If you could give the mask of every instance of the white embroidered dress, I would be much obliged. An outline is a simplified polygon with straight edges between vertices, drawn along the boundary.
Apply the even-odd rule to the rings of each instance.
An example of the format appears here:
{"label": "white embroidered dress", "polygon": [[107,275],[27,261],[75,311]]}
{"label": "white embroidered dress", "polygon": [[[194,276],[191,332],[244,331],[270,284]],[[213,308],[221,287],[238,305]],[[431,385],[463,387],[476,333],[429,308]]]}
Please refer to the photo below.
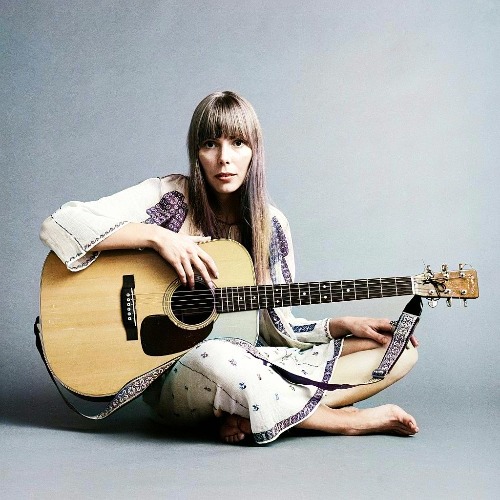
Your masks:
{"label": "white embroidered dress", "polygon": [[[329,383],[342,348],[342,340],[332,340],[328,332],[328,319],[310,321],[295,317],[289,308],[275,308],[260,311],[259,343],[257,347],[236,339],[214,339],[203,342],[184,355],[160,381],[146,391],[145,400],[166,423],[184,425],[195,424],[222,411],[250,418],[253,436],[257,443],[265,443],[276,439],[281,433],[304,419],[316,409],[324,394],[323,389],[311,384],[293,383],[294,376],[320,383]],[[94,246],[118,229],[130,222],[157,224],[176,232],[197,235],[201,234],[192,221],[187,192],[187,177],[180,175],[172,175],[162,178],[151,178],[135,186],[94,202],[68,202],[43,222],[40,238],[52,249],[71,271],[82,271],[98,258],[99,252],[93,251]],[[272,230],[271,252],[268,282],[276,284],[293,282],[295,267],[291,236],[288,222],[282,213],[274,207],[270,207]]]}

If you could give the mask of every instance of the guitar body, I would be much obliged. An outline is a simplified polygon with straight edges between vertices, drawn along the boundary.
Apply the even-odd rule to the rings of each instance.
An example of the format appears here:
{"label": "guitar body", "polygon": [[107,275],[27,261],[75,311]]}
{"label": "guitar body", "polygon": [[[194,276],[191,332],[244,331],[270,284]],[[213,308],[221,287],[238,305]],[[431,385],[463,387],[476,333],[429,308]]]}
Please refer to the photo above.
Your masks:
{"label": "guitar body", "polygon": [[[188,293],[181,285],[174,270],[155,251],[104,251],[93,264],[84,270],[76,273],[69,271],[53,252],[48,255],[43,268],[41,280],[40,304],[41,337],[44,354],[51,371],[64,386],[78,394],[94,397],[114,395],[130,380],[172,359],[177,358],[206,338],[225,337],[236,337],[255,343],[258,332],[258,310],[218,315],[212,307],[204,314],[194,314],[186,322],[182,315],[173,314],[172,302],[181,289]],[[214,281],[217,287],[250,286],[256,285],[252,259],[241,244],[227,240],[218,240],[202,244],[216,262],[220,278]],[[123,320],[123,305],[121,299],[124,276],[133,276],[137,330],[137,339],[128,339]],[[197,287],[206,288],[203,283],[198,282]],[[205,290],[209,300],[212,292]]]}

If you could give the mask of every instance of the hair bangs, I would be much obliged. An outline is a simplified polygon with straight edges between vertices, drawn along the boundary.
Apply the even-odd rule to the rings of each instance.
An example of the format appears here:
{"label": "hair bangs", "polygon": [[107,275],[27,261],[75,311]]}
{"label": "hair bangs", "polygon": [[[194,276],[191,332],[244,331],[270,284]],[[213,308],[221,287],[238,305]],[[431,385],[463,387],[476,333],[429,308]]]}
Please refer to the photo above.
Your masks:
{"label": "hair bangs", "polygon": [[223,136],[241,139],[250,145],[254,142],[251,132],[254,128],[246,110],[242,109],[241,103],[234,100],[219,99],[213,106],[208,108],[201,118],[198,129],[198,146],[208,139],[212,139],[219,138]]}

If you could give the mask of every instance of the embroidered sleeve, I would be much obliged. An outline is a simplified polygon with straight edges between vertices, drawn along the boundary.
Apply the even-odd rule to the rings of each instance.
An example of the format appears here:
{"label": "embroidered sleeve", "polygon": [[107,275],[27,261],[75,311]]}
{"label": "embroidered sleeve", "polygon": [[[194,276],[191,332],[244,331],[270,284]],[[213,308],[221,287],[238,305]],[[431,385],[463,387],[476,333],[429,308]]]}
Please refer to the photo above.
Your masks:
{"label": "embroidered sleeve", "polygon": [[[308,347],[312,344],[329,342],[331,340],[328,327],[328,318],[316,321],[308,320],[294,316],[290,307],[269,309],[261,313],[261,334],[266,342],[270,344],[276,344],[291,345],[299,347]],[[273,284],[281,284],[293,282],[295,275],[295,262],[291,234],[288,222],[282,213],[274,209],[272,217],[272,236],[270,254],[270,279]]]}
{"label": "embroidered sleeve", "polygon": [[151,178],[137,185],[96,201],[86,202],[73,201],[65,204],[43,222],[40,235],[42,241],[54,251],[70,270],[77,271],[89,266],[100,254],[92,251],[93,247],[125,224],[133,222],[155,223],[175,231],[179,231],[187,215],[187,205],[183,202],[184,194],[180,192],[175,193],[175,189],[168,191],[170,179],[176,185],[182,176],[172,176],[172,178]]}

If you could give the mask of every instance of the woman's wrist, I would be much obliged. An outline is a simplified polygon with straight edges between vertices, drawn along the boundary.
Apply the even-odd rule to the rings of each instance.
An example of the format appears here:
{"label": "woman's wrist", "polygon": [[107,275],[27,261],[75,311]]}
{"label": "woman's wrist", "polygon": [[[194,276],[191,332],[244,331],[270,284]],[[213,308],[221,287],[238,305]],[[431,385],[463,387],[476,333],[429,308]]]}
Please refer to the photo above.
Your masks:
{"label": "woman's wrist", "polygon": [[349,331],[346,326],[346,317],[339,317],[335,318],[329,318],[329,328],[330,336],[335,339],[341,338],[347,335]]}

